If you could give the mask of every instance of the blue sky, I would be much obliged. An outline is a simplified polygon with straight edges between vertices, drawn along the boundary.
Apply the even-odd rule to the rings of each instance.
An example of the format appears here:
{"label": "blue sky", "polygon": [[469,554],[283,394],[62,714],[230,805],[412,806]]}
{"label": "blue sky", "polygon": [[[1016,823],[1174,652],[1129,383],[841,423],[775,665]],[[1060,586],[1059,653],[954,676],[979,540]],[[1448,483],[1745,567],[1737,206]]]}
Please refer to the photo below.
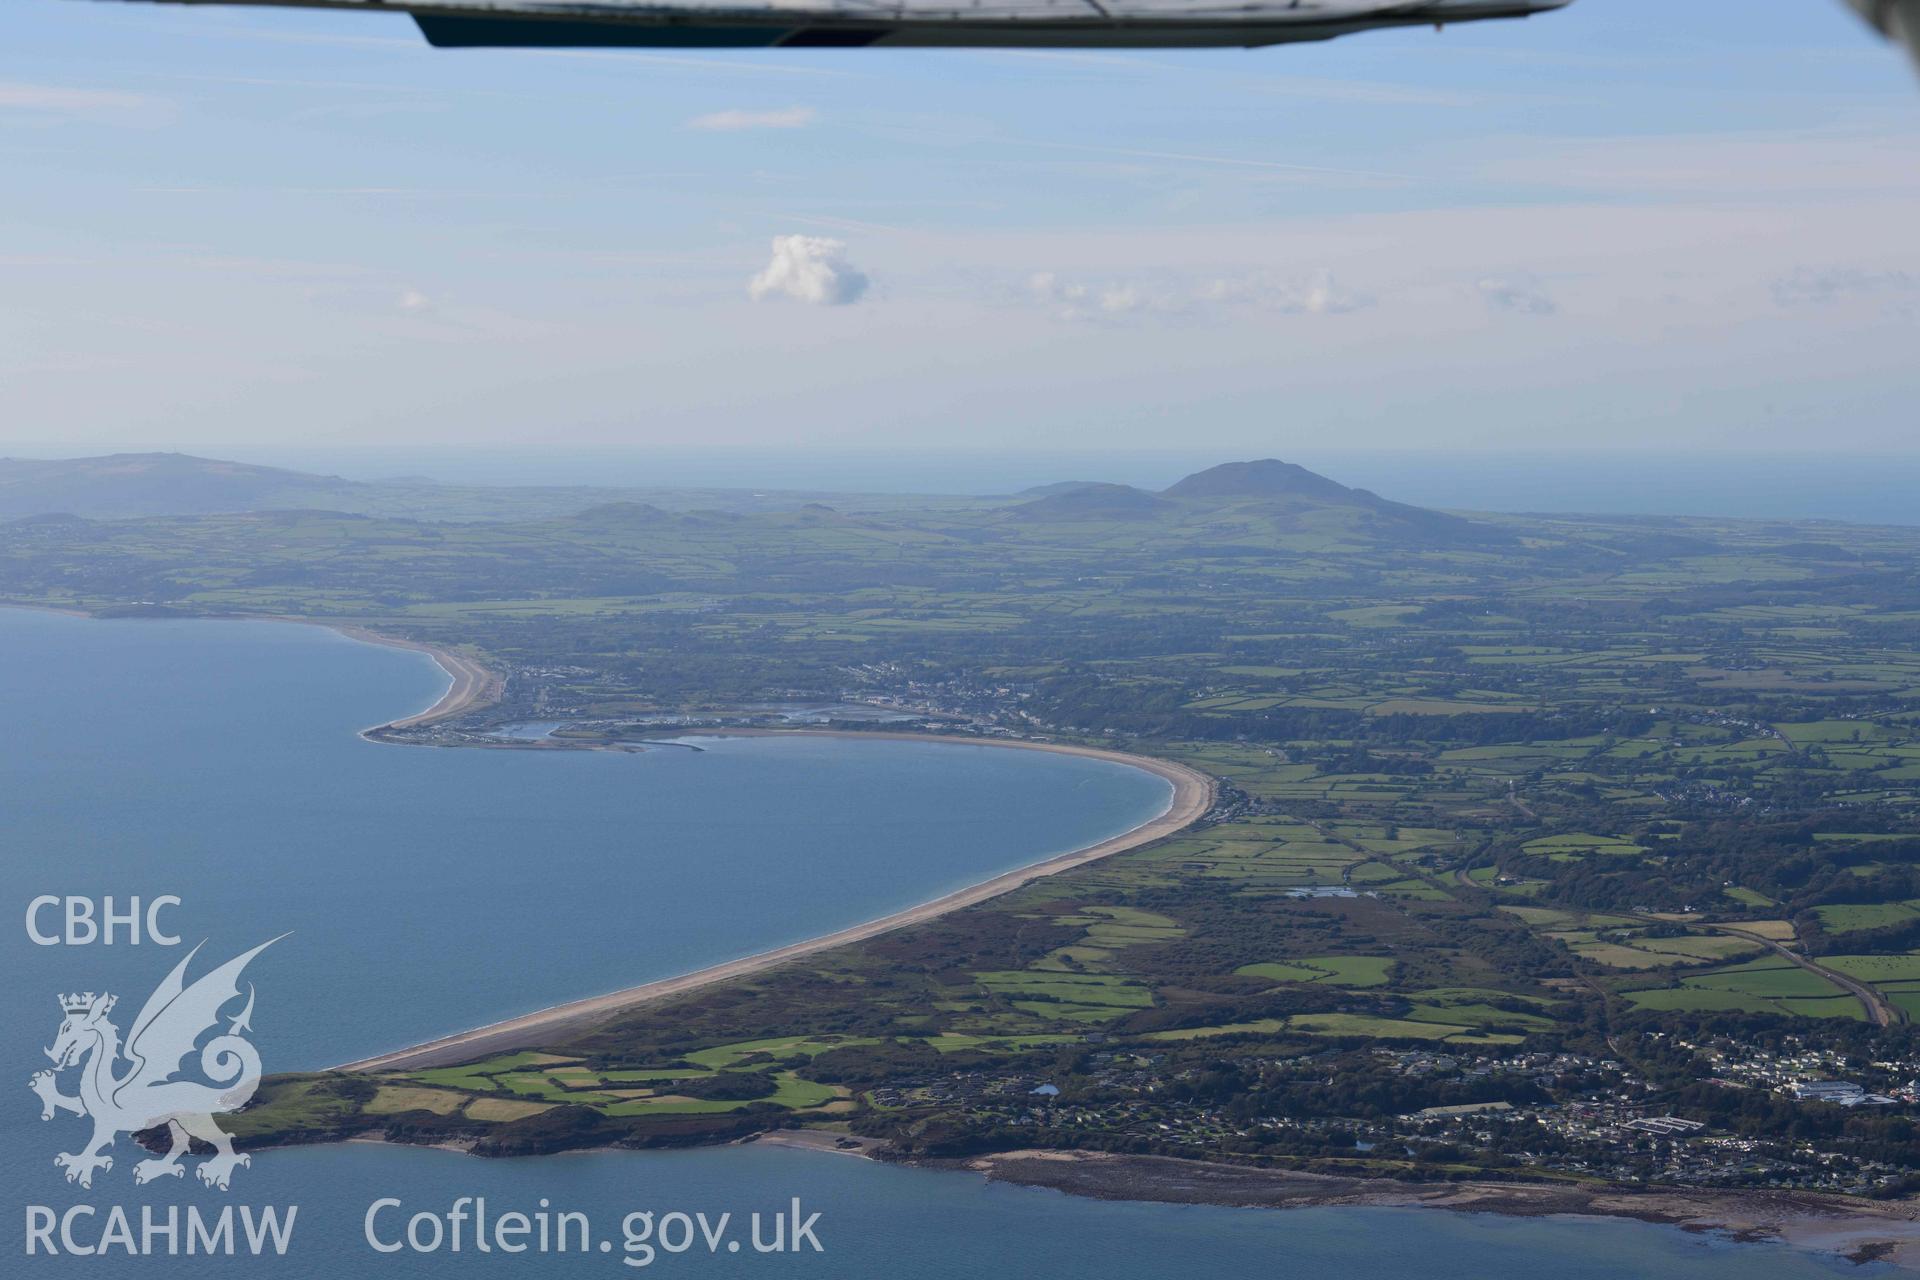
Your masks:
{"label": "blue sky", "polygon": [[1290,448],[1912,450],[1920,278],[1920,92],[1898,55],[1827,0],[1588,0],[1529,21],[1390,33],[1257,51],[1052,54],[867,50],[689,54],[432,51],[401,16],[9,0],[0,66],[0,447],[430,446],[1099,449],[1178,447],[1284,454]]}

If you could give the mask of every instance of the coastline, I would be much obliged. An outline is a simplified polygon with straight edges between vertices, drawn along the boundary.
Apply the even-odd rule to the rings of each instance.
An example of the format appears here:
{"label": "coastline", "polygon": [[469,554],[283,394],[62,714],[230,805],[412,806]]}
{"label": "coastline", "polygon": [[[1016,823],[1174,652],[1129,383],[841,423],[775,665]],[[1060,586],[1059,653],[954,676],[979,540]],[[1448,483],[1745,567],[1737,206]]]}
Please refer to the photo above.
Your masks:
{"label": "coastline", "polygon": [[[1480,1181],[1414,1183],[1343,1178],[1151,1157],[1132,1157],[1070,1151],[1026,1151],[955,1161],[905,1161],[901,1164],[971,1171],[991,1180],[1114,1201],[1209,1204],[1263,1208],[1342,1207],[1420,1208],[1521,1217],[1627,1218],[1692,1231],[1719,1233],[1735,1240],[1772,1241],[1814,1252],[1920,1270],[1920,1202],[1855,1200],[1804,1193],[1664,1187],[1636,1188]],[[432,706],[392,725],[438,720],[482,705],[499,691],[470,680],[464,687],[448,660],[467,661],[426,644],[311,619],[271,619],[325,626],[355,640],[426,652],[449,673],[449,688]],[[1164,762],[1094,748],[929,734],[820,730],[694,730],[687,736],[825,736],[954,742],[1105,757],[1159,773]],[[753,1139],[768,1145],[871,1158],[871,1147],[845,1148],[823,1130],[779,1130]],[[419,1145],[361,1133],[343,1142]],[[449,1154],[465,1152],[459,1143],[434,1143]],[[75,610],[43,609],[64,616],[93,617]]]}
{"label": "coastline", "polygon": [[[1058,874],[1177,833],[1202,817],[1212,806],[1216,784],[1208,775],[1172,762],[1099,748],[993,739],[961,739],[944,735],[820,730],[733,730],[730,736],[820,736],[933,742],[1044,751],[1108,760],[1155,774],[1172,784],[1170,805],[1154,818],[1098,843],[1050,857],[901,910],[836,931],[675,976],[561,1004],[329,1068],[336,1071],[363,1072],[424,1069],[547,1044],[640,1006],[769,969],[830,949],[859,942],[925,922],[1009,892],[1037,879]],[[721,732],[704,731],[686,736],[721,736]]]}
{"label": "coastline", "polygon": [[450,685],[440,698],[422,711],[361,730],[361,736],[378,742],[382,733],[427,725],[488,705],[497,700],[504,689],[504,678],[478,661],[430,643],[386,635],[356,624],[332,623],[309,619],[287,618],[274,620],[296,621],[325,627],[351,639],[365,643],[425,653],[449,676]]}
{"label": "coastline", "polygon": [[1873,1201],[1794,1191],[1475,1181],[1405,1182],[1277,1170],[1164,1157],[1063,1150],[1021,1150],[966,1159],[909,1161],[915,1167],[968,1170],[994,1181],[1097,1199],[1266,1209],[1354,1207],[1413,1208],[1517,1217],[1623,1218],[1695,1232],[1720,1234],[1739,1242],[1772,1241],[1809,1251],[1839,1255],[1857,1263],[1875,1262],[1920,1271],[1920,1204],[1911,1200]]}
{"label": "coastline", "polygon": [[496,702],[504,688],[504,678],[480,662],[430,643],[388,635],[357,624],[290,615],[222,614],[109,619],[89,610],[13,601],[0,601],[0,607],[94,620],[209,621],[262,621],[317,626],[362,643],[426,653],[450,679],[449,687],[433,704],[416,713],[361,730],[361,736],[376,740],[381,732],[423,726]]}
{"label": "coastline", "polygon": [[[749,729],[718,728],[685,733],[678,736],[797,736],[932,742],[1051,752],[1110,761],[1149,772],[1169,782],[1173,792],[1167,808],[1154,818],[1104,841],[1050,857],[932,899],[843,929],[679,975],[561,1004],[326,1069],[355,1072],[429,1068],[528,1047],[588,1028],[629,1009],[772,968],[831,948],[860,942],[1000,896],[1035,880],[1064,872],[1165,837],[1191,826],[1213,806],[1215,780],[1185,765],[1109,749],[1054,743],[880,731]],[[252,619],[322,626],[355,641],[426,653],[449,675],[450,685],[440,698],[420,712],[362,730],[362,738],[384,742],[383,733],[437,722],[492,703],[502,693],[503,679],[479,662],[430,643],[386,635],[357,624],[275,615]]]}

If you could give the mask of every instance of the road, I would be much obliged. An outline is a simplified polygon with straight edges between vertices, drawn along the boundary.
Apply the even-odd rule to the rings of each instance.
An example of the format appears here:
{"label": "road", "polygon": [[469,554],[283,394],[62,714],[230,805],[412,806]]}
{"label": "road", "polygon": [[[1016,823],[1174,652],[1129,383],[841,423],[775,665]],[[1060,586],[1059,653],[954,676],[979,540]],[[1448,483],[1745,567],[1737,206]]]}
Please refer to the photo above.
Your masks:
{"label": "road", "polygon": [[[1622,916],[1646,923],[1667,925],[1682,923],[1688,928],[1722,933],[1754,942],[1776,953],[1801,968],[1817,975],[1846,991],[1861,1003],[1870,1021],[1876,1026],[1885,1027],[1908,1022],[1905,1011],[1894,1005],[1872,986],[1841,972],[1829,968],[1794,951],[1783,943],[1735,925],[1676,921],[1646,914],[1622,911],[1610,911],[1603,914]],[[1454,871],[1454,878],[1461,887],[1485,890],[1486,886],[1476,884],[1469,877],[1469,869],[1461,868]]]}
{"label": "road", "polygon": [[1840,987],[1860,1001],[1874,1025],[1885,1027],[1907,1021],[1905,1011],[1892,1004],[1873,987],[1850,976],[1822,965],[1795,952],[1781,943],[1735,926],[1702,924],[1693,927],[1710,929],[1760,943],[1807,971],[1814,973]]}

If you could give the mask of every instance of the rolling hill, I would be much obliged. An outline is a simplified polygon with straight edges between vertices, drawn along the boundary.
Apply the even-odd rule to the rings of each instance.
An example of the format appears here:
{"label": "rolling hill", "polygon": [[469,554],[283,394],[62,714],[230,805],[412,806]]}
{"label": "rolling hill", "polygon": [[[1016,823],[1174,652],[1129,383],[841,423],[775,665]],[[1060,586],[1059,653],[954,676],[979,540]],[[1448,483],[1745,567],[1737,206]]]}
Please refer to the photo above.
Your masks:
{"label": "rolling hill", "polygon": [[61,514],[100,518],[206,514],[285,508],[359,509],[352,503],[357,490],[376,488],[339,478],[172,453],[140,453],[57,460],[0,458],[0,519]]}

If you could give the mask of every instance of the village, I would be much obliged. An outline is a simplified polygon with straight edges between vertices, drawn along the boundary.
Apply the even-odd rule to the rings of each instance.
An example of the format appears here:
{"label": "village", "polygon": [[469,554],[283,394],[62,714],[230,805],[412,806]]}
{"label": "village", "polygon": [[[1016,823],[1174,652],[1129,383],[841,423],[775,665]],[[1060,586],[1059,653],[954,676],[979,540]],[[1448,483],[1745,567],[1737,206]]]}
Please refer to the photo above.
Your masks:
{"label": "village", "polygon": [[[1682,1185],[1803,1190],[1874,1196],[1904,1191],[1911,1177],[1903,1166],[1785,1133],[1740,1133],[1682,1103],[1617,1059],[1553,1050],[1494,1055],[1379,1047],[1357,1054],[1337,1051],[1237,1062],[1271,1090],[1294,1078],[1328,1083],[1343,1071],[1373,1071],[1413,1081],[1442,1081],[1502,1097],[1380,1115],[1250,1113],[1244,1100],[1202,1098],[1194,1086],[1205,1069],[1175,1066],[1166,1054],[1102,1048],[1083,1059],[1086,1072],[1065,1082],[996,1070],[961,1070],[875,1087],[863,1099],[878,1112],[917,1111],[966,1117],[966,1131],[987,1146],[1051,1147],[1178,1155],[1324,1172],[1359,1170],[1419,1177],[1482,1175],[1592,1180],[1631,1185]],[[1777,1050],[1719,1040],[1711,1044],[1677,1043],[1713,1063],[1711,1083],[1730,1090],[1756,1090],[1796,1107],[1820,1109],[1870,1107],[1911,1116],[1920,1106],[1920,1061],[1853,1063],[1833,1052],[1794,1041]]]}

